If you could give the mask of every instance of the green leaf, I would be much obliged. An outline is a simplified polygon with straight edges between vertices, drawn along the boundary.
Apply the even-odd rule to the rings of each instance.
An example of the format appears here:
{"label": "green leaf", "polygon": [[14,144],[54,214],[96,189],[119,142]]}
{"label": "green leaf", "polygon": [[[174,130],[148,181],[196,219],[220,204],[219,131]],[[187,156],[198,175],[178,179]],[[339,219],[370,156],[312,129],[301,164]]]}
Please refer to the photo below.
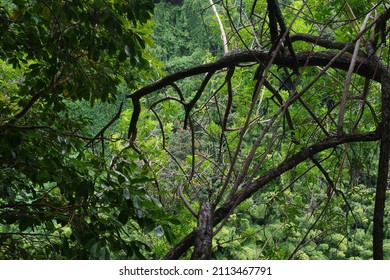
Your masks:
{"label": "green leaf", "polygon": [[122,184],[126,182],[126,178],[121,174],[118,174],[118,180],[119,184]]}
{"label": "green leaf", "polygon": [[21,133],[13,129],[12,129],[8,131],[5,136],[6,136],[6,141],[11,148],[15,148],[22,144],[22,138]]}
{"label": "green leaf", "polygon": [[181,221],[175,218],[169,218],[168,221],[173,224],[176,225],[180,225],[183,223]]}
{"label": "green leaf", "polygon": [[[153,182],[154,180],[153,178],[149,178],[149,177],[142,176],[142,177],[131,179],[131,184],[140,184],[149,182]],[[142,172],[144,172],[143,170]]]}
{"label": "green leaf", "polygon": [[127,44],[125,47],[125,51],[126,55],[130,57],[131,55],[130,50]]}
{"label": "green leaf", "polygon": [[160,208],[162,208],[162,206],[163,206],[159,200],[152,196],[151,198],[155,204],[156,205]]}
{"label": "green leaf", "polygon": [[91,247],[90,251],[93,257],[94,255],[95,259],[100,253],[101,247],[100,241],[99,241],[95,243],[91,246]]}
{"label": "green leaf", "polygon": [[129,200],[130,198],[130,192],[128,188],[124,188],[123,191],[123,195],[126,200]]}
{"label": "green leaf", "polygon": [[153,233],[157,236],[160,237],[164,236],[164,231],[163,229],[160,225],[158,226],[153,229]]}
{"label": "green leaf", "polygon": [[2,218],[5,220],[6,224],[13,224],[17,222],[18,220],[18,216],[16,214],[12,213],[8,214],[9,213],[4,213],[6,214],[3,214]]}
{"label": "green leaf", "polygon": [[128,57],[125,51],[126,50],[123,50],[119,52],[118,59],[119,62],[124,62],[127,58]]}
{"label": "green leaf", "polygon": [[119,213],[118,217],[118,221],[122,223],[123,224],[127,224],[129,218],[129,214],[128,210],[123,210]]}

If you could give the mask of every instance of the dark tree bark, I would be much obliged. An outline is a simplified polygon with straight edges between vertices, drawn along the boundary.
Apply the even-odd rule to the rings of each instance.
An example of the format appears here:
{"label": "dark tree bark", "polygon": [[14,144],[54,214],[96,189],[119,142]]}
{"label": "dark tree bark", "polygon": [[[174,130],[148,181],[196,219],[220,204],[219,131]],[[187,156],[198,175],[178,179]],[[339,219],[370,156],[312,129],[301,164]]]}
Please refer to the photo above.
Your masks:
{"label": "dark tree bark", "polygon": [[[144,87],[129,95],[126,97],[134,99],[141,98],[149,94],[172,84],[173,83],[185,78],[210,72],[215,71],[245,63],[255,63],[264,62],[269,54],[268,51],[251,50],[249,51],[242,51],[229,55],[224,56],[214,62],[200,65],[174,73],[163,78],[154,83]],[[296,54],[296,57],[299,67],[315,66],[325,66],[339,53],[333,52],[301,52]],[[364,57],[358,57],[356,63],[354,73],[358,74],[364,77],[372,79],[381,83],[381,76],[384,69],[375,67],[371,62]],[[335,61],[331,67],[334,68],[347,71],[351,62],[351,56],[343,54]],[[286,55],[284,56],[278,55],[273,62],[276,66],[294,68],[294,58],[290,55]]]}
{"label": "dark tree bark", "polygon": [[328,49],[336,49],[341,50],[348,46],[347,52],[352,53],[353,53],[354,49],[354,45],[350,45],[346,43],[336,42],[329,40],[316,36],[309,34],[299,33],[295,33],[290,36],[290,38],[291,42],[300,41],[302,41],[310,43],[315,45],[324,47]]}
{"label": "dark tree bark", "polygon": [[[128,137],[132,143],[136,139],[137,131],[137,124],[141,110],[139,100],[143,97],[166,87],[182,79],[206,73],[213,73],[219,70],[233,67],[243,63],[262,63],[267,61],[270,53],[266,51],[251,50],[249,51],[244,51],[224,56],[215,62],[201,65],[174,73],[163,78],[154,83],[144,87],[126,97],[133,100],[134,110],[129,127]],[[298,63],[298,67],[317,66],[329,66],[335,69],[348,70],[351,62],[351,56],[332,52],[302,52],[295,55],[277,55],[272,63],[281,67],[295,68]],[[379,67],[364,57],[357,56],[356,60],[356,64],[353,72],[364,77],[380,82],[382,75],[385,71],[384,67]]]}
{"label": "dark tree bark", "polygon": [[383,74],[382,81],[382,122],[380,128],[381,139],[380,150],[378,173],[374,213],[373,242],[373,258],[377,260],[382,260],[384,256],[383,251],[384,225],[385,196],[388,183],[389,158],[390,156],[390,75],[386,74]]}
{"label": "dark tree bark", "polygon": [[197,229],[195,231],[195,238],[194,251],[192,255],[192,260],[206,260],[211,259],[212,247],[212,243],[213,231],[212,233],[213,225],[213,216],[212,214],[213,210],[211,204],[208,202],[203,203],[199,212]]}

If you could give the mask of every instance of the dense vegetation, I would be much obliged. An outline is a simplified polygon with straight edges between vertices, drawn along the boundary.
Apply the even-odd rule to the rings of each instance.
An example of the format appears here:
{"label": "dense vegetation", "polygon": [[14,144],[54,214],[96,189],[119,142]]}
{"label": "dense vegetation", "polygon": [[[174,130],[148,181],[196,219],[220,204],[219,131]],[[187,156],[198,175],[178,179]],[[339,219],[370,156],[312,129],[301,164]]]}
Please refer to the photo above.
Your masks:
{"label": "dense vegetation", "polygon": [[390,223],[388,191],[388,166],[390,154],[390,94],[388,21],[390,9],[383,1],[323,1],[260,0],[109,1],[1,0],[0,5],[0,209],[0,259],[327,259],[390,259]]}

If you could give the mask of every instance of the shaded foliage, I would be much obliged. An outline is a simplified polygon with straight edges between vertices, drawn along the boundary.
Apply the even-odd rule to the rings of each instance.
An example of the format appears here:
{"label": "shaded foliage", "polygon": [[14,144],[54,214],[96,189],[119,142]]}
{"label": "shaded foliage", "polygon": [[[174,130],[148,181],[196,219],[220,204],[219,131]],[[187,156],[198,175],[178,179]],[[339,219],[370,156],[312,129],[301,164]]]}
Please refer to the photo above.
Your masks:
{"label": "shaded foliage", "polygon": [[[162,212],[162,205],[155,196],[148,196],[145,188],[151,181],[150,174],[144,171],[135,159],[124,159],[117,155],[115,164],[111,165],[107,156],[109,148],[104,141],[108,138],[101,133],[100,145],[90,134],[91,117],[75,109],[73,102],[77,100],[91,102],[112,102],[117,98],[117,86],[134,87],[141,79],[141,73],[150,69],[149,53],[144,49],[151,42],[148,36],[149,21],[153,10],[153,1],[80,1],[14,1],[2,3],[0,7],[1,34],[0,53],[1,62],[0,151],[1,165],[0,174],[0,259],[79,259],[144,258],[151,249],[140,236],[141,228],[147,228],[149,232],[165,223],[169,217]],[[164,227],[169,234],[169,224]]]}
{"label": "shaded foliage", "polygon": [[[1,33],[0,52],[0,259],[154,259],[158,258],[273,259],[350,259],[389,258],[389,217],[387,192],[388,134],[388,114],[386,107],[388,88],[388,7],[379,1],[330,1],[328,5],[315,1],[217,1],[213,10],[208,1],[2,1],[0,8]],[[222,46],[221,28],[226,32],[228,46]],[[231,51],[222,55],[224,47]]]}

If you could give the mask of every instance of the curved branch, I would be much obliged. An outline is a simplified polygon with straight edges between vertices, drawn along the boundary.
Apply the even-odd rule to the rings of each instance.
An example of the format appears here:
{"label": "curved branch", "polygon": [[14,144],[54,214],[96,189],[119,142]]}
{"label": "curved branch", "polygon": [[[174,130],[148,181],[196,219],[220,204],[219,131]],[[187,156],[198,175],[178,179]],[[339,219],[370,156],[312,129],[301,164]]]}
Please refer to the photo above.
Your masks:
{"label": "curved branch", "polygon": [[[359,38],[356,43],[354,48],[353,55],[351,59],[351,63],[346,76],[346,81],[344,85],[344,89],[340,104],[339,117],[338,116],[337,132],[338,134],[342,134],[343,132],[344,118],[346,107],[347,98],[349,94],[349,88],[352,81],[352,78],[353,70],[355,67],[356,63],[356,59],[358,55],[360,44],[361,38]],[[361,28],[361,31],[364,30],[371,13],[368,13],[365,19]]]}
{"label": "curved branch", "polygon": [[[292,43],[298,41],[302,41],[310,43],[329,49],[336,49],[341,50],[347,47],[347,52],[352,53],[353,53],[354,49],[354,45],[349,45],[348,43],[336,42],[322,38],[318,36],[315,36],[310,34],[298,33],[297,33],[290,36],[290,39]],[[360,54],[363,55],[363,53]]]}
{"label": "curved branch", "polygon": [[379,37],[380,35],[382,42],[384,42],[386,41],[386,34],[385,36],[386,30],[386,24],[387,22],[390,18],[390,9],[387,9],[385,12],[378,17],[377,22],[375,26],[374,34],[375,38],[375,46],[376,48]]}
{"label": "curved branch", "polygon": [[223,42],[223,47],[225,55],[227,52],[228,54],[228,43],[227,38],[222,21],[221,20],[219,14],[213,1],[214,0],[209,0],[218,23],[221,33],[221,38]]}
{"label": "curved branch", "polygon": [[232,82],[231,80],[235,70],[235,67],[233,67],[229,69],[227,74],[225,78],[225,82],[227,83],[227,101],[221,127],[222,129],[220,140],[219,153],[218,157],[221,161],[222,163],[222,155],[223,145],[225,137],[225,133],[227,128],[228,119],[230,114],[231,109],[233,100],[233,91]]}
{"label": "curved branch", "polygon": [[[364,142],[377,141],[381,138],[378,132],[369,132],[371,133],[357,134],[351,134],[340,136],[335,136],[329,137],[309,147],[303,149],[274,168],[269,170],[258,179],[245,188],[233,198],[226,202],[218,209],[215,212],[213,224],[215,226],[224,219],[232,210],[235,207],[261,189],[267,184],[304,161],[311,158],[316,154],[342,144],[356,142]],[[165,259],[177,259],[189,249],[193,244],[195,236],[195,232],[193,231],[188,235],[165,256]]]}
{"label": "curved branch", "polygon": [[104,133],[114,122],[120,118],[123,106],[123,101],[122,101],[119,107],[118,111],[106,125],[84,146],[88,146],[91,144],[100,136],[102,136],[103,138]]}
{"label": "curved branch", "polygon": [[196,104],[199,99],[200,98],[208,83],[214,74],[215,72],[215,70],[207,73],[194,97],[185,107],[185,113],[184,128],[186,128],[190,114],[190,112]]}
{"label": "curved branch", "polygon": [[[200,65],[174,73],[163,78],[154,83],[142,88],[127,96],[129,98],[138,99],[143,97],[150,93],[161,89],[179,80],[193,76],[203,74],[208,72],[220,70],[245,63],[257,63],[265,61],[270,52],[265,51],[253,50],[249,51],[245,50],[222,57],[214,62]],[[302,52],[296,53],[296,57],[299,67],[310,66],[325,66],[339,54],[335,52]],[[370,61],[363,57],[357,57],[356,61],[356,65],[353,72],[361,76],[380,82],[383,68],[378,68]],[[347,71],[351,63],[351,55],[343,54],[336,59],[331,67],[334,68]],[[273,62],[276,66],[292,68],[295,66],[294,59],[291,55],[282,56],[278,54]]]}
{"label": "curved branch", "polygon": [[181,184],[178,188],[178,193],[185,206],[195,218],[198,218],[198,214],[197,213],[192,207],[186,198],[184,197],[182,189],[183,189],[183,184]]}
{"label": "curved branch", "polygon": [[[286,33],[285,38],[285,42],[284,42],[287,46],[289,51],[293,58],[294,65],[293,66],[294,73],[298,74],[298,66],[296,57],[295,52],[293,48],[289,33],[290,29],[288,29],[285,23],[283,15],[280,9],[280,7],[278,1],[274,0],[267,0],[269,13],[270,13],[270,22],[271,20],[271,15],[272,13],[279,25],[281,33],[281,35],[285,33]],[[273,10],[272,12],[270,11]]]}
{"label": "curved branch", "polygon": [[133,112],[129,127],[128,132],[128,138],[132,144],[134,142],[137,136],[137,124],[141,111],[141,107],[139,98],[132,98],[133,104]]}

